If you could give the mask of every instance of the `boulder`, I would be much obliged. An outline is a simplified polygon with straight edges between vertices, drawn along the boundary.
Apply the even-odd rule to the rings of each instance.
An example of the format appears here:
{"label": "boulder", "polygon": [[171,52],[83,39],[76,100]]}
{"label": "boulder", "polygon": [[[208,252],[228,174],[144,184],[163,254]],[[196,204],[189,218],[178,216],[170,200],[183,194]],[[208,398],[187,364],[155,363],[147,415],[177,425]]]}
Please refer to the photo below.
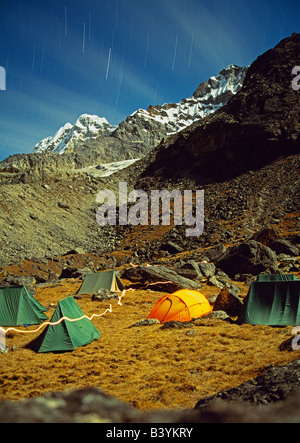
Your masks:
{"label": "boulder", "polygon": [[65,255],[70,255],[81,254],[81,255],[85,254],[85,250],[83,248],[79,247],[74,247],[76,248],[71,249],[64,254]]}
{"label": "boulder", "polygon": [[190,322],[172,321],[168,321],[163,324],[160,329],[179,329],[192,328],[193,326],[194,325]]}
{"label": "boulder", "polygon": [[278,239],[274,240],[269,243],[269,247],[278,254],[282,254],[280,253],[286,254],[292,256],[298,256],[300,255],[300,251],[298,247],[291,242],[287,240],[283,239]]}
{"label": "boulder", "polygon": [[119,296],[117,293],[111,292],[109,290],[102,288],[104,289],[99,289],[94,295],[93,293],[92,300],[95,301],[105,301],[105,300],[118,298]]}
{"label": "boulder", "polygon": [[193,280],[201,278],[202,276],[199,266],[197,262],[193,260],[190,260],[182,265],[178,268],[177,269],[177,273],[182,276]]}
{"label": "boulder", "polygon": [[223,255],[216,260],[215,265],[220,269],[227,273],[231,277],[237,274],[248,274],[257,275],[263,272],[278,273],[277,260],[276,253],[266,246],[254,240],[249,240],[249,241],[229,247]]}
{"label": "boulder", "polygon": [[214,311],[225,311],[229,316],[233,317],[238,316],[243,305],[243,303],[239,297],[237,296],[235,292],[231,291],[227,288],[224,286],[221,290],[214,304],[213,312]]}
{"label": "boulder", "polygon": [[183,252],[183,248],[177,244],[171,241],[169,241],[167,242],[162,244],[160,248],[161,250],[169,252],[171,254],[175,254]]}
{"label": "boulder", "polygon": [[212,277],[215,273],[216,272],[216,268],[214,264],[212,263],[200,262],[199,264],[199,268],[201,272],[204,276],[208,278]]}
{"label": "boulder", "polygon": [[58,207],[59,207],[63,209],[70,209],[70,208],[69,204],[68,204],[64,202],[58,202]]}
{"label": "boulder", "polygon": [[297,256],[300,255],[300,251],[298,247],[291,241],[287,239],[283,239],[279,237],[279,236],[275,230],[271,228],[264,228],[253,235],[250,240],[254,240],[259,242],[266,246],[267,246],[278,254],[282,253],[293,256]]}
{"label": "boulder", "polygon": [[61,279],[68,278],[81,278],[83,279],[86,275],[91,273],[93,272],[92,269],[88,268],[78,268],[75,266],[68,266],[64,268],[63,268],[61,273],[60,276]]}
{"label": "boulder", "polygon": [[279,236],[276,231],[272,228],[263,228],[254,234],[250,239],[250,240],[254,240],[266,246],[269,246],[269,242],[279,238]]}
{"label": "boulder", "polygon": [[225,311],[221,310],[215,310],[203,317],[205,319],[216,319],[225,320],[229,320],[229,316],[228,315]]}
{"label": "boulder", "polygon": [[219,280],[216,276],[213,276],[209,278],[207,284],[211,286],[215,286],[221,289],[224,287],[224,283]]}
{"label": "boulder", "polygon": [[36,279],[32,276],[17,276],[9,274],[1,283],[2,286],[24,286],[29,290],[32,295],[36,295],[36,288],[35,290],[34,286],[36,283]]}
{"label": "boulder", "polygon": [[214,246],[206,250],[201,253],[201,258],[210,262],[213,262],[225,252],[226,252],[226,248],[223,244],[219,244]]}
{"label": "boulder", "polygon": [[200,290],[201,286],[199,283],[187,278],[180,275],[172,269],[164,266],[139,266],[123,270],[122,278],[127,279],[134,283],[139,283],[148,287],[153,290],[161,291],[171,293],[181,289],[185,289]]}
{"label": "boulder", "polygon": [[252,380],[247,381],[236,387],[222,391],[212,396],[204,397],[198,401],[194,409],[201,409],[210,405],[217,400],[225,400],[229,402],[239,402],[240,405],[264,405],[273,403],[284,400],[290,397],[292,393],[297,393],[299,397],[300,381],[300,360],[295,360],[285,366],[270,366],[263,374]]}
{"label": "boulder", "polygon": [[129,328],[133,327],[148,326],[155,324],[160,324],[159,320],[157,319],[152,318],[148,319],[148,318],[146,319],[142,319],[130,326],[129,327]]}

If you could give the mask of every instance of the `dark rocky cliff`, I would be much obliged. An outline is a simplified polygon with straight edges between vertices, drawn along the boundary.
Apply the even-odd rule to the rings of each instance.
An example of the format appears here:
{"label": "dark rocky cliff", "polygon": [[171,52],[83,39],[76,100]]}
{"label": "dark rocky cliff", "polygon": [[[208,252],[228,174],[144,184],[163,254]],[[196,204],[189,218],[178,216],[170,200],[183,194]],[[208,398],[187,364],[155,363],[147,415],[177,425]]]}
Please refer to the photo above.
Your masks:
{"label": "dark rocky cliff", "polygon": [[300,149],[299,135],[300,131],[300,93],[292,88],[292,70],[299,62],[300,34],[295,34],[283,40],[274,48],[261,55],[248,69],[242,90],[230,99],[227,105],[202,121],[196,123],[157,148],[154,159],[145,170],[143,176],[182,177],[189,177],[195,179],[199,184],[211,183],[229,179],[250,170],[256,170],[282,156],[298,153]]}

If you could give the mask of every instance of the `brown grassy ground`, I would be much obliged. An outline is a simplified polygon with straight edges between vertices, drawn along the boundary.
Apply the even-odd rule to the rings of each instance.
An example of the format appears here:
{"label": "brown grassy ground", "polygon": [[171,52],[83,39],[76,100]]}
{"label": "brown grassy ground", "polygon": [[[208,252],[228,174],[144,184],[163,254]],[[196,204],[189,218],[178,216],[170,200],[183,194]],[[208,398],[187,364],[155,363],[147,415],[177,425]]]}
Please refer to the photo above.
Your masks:
{"label": "brown grassy ground", "polygon": [[[108,393],[141,409],[184,408],[193,408],[200,398],[237,385],[262,373],[269,364],[284,364],[299,357],[299,352],[288,349],[284,351],[279,351],[279,345],[291,336],[292,327],[278,328],[263,326],[237,325],[214,319],[201,319],[196,321],[192,329],[162,329],[159,324],[130,328],[134,323],[146,317],[157,300],[164,294],[148,290],[140,290],[126,293],[122,301],[122,306],[118,305],[116,300],[112,301],[112,312],[92,321],[102,334],[99,340],[72,352],[39,354],[23,347],[40,333],[25,335],[11,332],[6,340],[10,350],[7,354],[0,354],[0,400],[7,399],[16,400],[40,395],[46,392],[94,386],[99,387]],[[38,289],[37,299],[46,306],[68,295],[75,294],[80,285],[80,281],[70,280],[61,285],[46,286]],[[84,296],[78,303],[86,315],[104,312],[110,303],[92,301],[90,296]],[[216,288],[207,286],[202,291],[207,297],[216,293]],[[50,318],[55,308],[51,307],[47,313]],[[36,329],[31,326],[22,330]],[[244,296],[247,289],[242,287]],[[14,345],[17,349],[11,350]]]}

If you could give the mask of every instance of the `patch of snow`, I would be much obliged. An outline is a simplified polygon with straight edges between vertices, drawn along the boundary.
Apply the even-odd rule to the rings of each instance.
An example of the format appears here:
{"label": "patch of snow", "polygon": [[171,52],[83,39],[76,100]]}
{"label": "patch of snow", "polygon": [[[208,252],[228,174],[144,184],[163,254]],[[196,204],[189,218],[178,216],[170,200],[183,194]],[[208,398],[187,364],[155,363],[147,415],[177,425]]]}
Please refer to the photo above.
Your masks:
{"label": "patch of snow", "polygon": [[84,172],[91,176],[96,177],[107,177],[131,165],[140,159],[136,158],[138,159],[132,159],[101,164],[91,166],[79,170],[80,172]]}

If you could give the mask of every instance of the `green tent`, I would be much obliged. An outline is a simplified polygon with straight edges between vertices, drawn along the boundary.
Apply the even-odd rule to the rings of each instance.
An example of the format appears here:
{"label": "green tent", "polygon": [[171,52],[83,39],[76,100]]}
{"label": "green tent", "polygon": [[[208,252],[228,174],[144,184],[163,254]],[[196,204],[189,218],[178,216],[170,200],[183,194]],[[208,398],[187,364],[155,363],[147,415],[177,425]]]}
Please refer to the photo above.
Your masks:
{"label": "green tent", "polygon": [[293,281],[298,280],[295,275],[291,274],[260,274],[257,279],[257,281]]}
{"label": "green tent", "polygon": [[48,310],[39,303],[25,286],[12,286],[8,287],[0,287],[0,326],[19,326],[24,324],[31,325],[39,324],[48,319],[48,317],[43,313]]}
{"label": "green tent", "polygon": [[45,329],[40,336],[28,344],[29,348],[37,352],[54,352],[71,351],[79,347],[90,343],[94,340],[99,338],[101,334],[88,318],[80,318],[85,315],[71,295],[63,300],[59,301],[50,322],[55,323],[59,321],[62,317],[66,317],[70,319],[81,319],[76,321],[72,321],[65,319],[55,325],[47,325]]}
{"label": "green tent", "polygon": [[124,287],[120,279],[117,274],[113,269],[108,271],[104,271],[96,273],[87,274],[78,292],[80,295],[96,293],[100,289],[106,289],[113,292],[118,292],[123,291]]}
{"label": "green tent", "polygon": [[284,279],[279,275],[273,278],[262,276],[256,282],[252,282],[247,295],[242,309],[238,318],[238,323],[245,323],[255,325],[288,326],[289,325],[293,326],[300,325],[300,280],[291,277]]}

